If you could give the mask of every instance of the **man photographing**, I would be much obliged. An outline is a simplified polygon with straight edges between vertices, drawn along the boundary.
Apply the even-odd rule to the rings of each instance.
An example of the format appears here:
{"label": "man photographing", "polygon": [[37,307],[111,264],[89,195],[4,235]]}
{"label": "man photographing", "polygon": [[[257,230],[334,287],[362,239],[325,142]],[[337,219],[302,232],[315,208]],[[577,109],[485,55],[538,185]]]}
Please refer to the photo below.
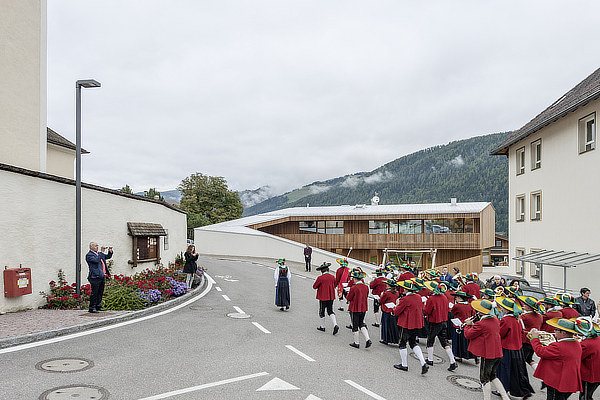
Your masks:
{"label": "man photographing", "polygon": [[89,310],[90,313],[97,313],[102,310],[101,303],[105,285],[105,277],[110,276],[110,274],[106,260],[111,258],[113,254],[112,247],[108,247],[108,254],[103,253],[107,248],[103,246],[100,252],[98,250],[98,243],[94,242],[90,242],[89,247],[90,251],[86,255],[86,261],[88,264],[89,269],[88,280],[91,286],[91,292]]}

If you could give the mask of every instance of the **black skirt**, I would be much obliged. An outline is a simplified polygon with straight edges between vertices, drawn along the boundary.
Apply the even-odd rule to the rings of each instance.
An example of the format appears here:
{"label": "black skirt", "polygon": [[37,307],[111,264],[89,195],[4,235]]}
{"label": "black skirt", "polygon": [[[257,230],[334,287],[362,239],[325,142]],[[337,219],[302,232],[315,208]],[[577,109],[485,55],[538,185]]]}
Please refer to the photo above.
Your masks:
{"label": "black skirt", "polygon": [[381,327],[381,340],[384,342],[397,344],[399,339],[398,329],[397,322],[397,317],[391,313],[386,312],[382,312]]}
{"label": "black skirt", "polygon": [[275,303],[278,307],[290,306],[290,300],[289,281],[286,276],[279,276],[278,282],[276,290]]}
{"label": "black skirt", "polygon": [[506,391],[515,397],[522,397],[529,394],[534,393],[534,391],[529,381],[525,360],[523,354],[522,349],[516,350],[511,350],[503,349],[503,356],[497,371],[497,375],[504,387]]}
{"label": "black skirt", "polygon": [[469,340],[465,338],[464,333],[461,329],[460,333],[453,325],[451,336],[452,338],[452,350],[455,357],[465,359],[473,359],[476,357],[468,349],[469,344]]}

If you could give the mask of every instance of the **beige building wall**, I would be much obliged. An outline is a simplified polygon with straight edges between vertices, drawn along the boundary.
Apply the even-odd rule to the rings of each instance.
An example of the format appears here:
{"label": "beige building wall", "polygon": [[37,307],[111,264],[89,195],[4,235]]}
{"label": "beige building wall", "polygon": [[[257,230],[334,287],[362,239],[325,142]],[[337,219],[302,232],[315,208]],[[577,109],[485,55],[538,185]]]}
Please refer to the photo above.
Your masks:
{"label": "beige building wall", "polygon": [[[600,255],[600,241],[597,236],[600,225],[600,215],[598,208],[600,197],[600,151],[598,138],[596,138],[596,149],[579,155],[578,140],[578,120],[594,111],[600,117],[600,100],[596,100],[580,108],[510,147],[509,152],[509,221],[510,243],[509,253],[510,265],[514,270],[517,262],[512,259],[516,254],[516,249],[524,249],[527,253],[538,249],[595,253]],[[600,262],[580,266],[567,271],[567,288],[576,294],[581,287],[590,287],[595,300],[600,299]],[[559,267],[544,267],[543,280],[553,286],[563,287],[563,269]],[[541,221],[531,221],[531,194],[540,190],[542,194],[542,208]],[[532,170],[531,165],[532,156],[531,143],[541,138],[542,144],[541,168]],[[516,175],[516,150],[525,147],[525,174]],[[523,194],[525,198],[525,221],[516,222],[516,197]],[[530,277],[534,265],[525,264],[525,278]]]}
{"label": "beige building wall", "polygon": [[74,179],[74,170],[76,154],[75,151],[63,147],[48,143],[47,148],[47,163],[46,172],[50,174],[68,178],[70,179]]}
{"label": "beige building wall", "polygon": [[[9,268],[28,267],[32,269],[32,294],[11,298],[4,297],[4,281],[0,277],[0,313],[38,307],[46,303],[39,292],[49,290],[49,282],[57,279],[58,269],[64,269],[69,284],[75,282],[75,185],[40,178],[7,171],[0,169],[0,225],[2,229],[0,240],[0,266]],[[86,284],[88,269],[85,258],[91,240],[114,248],[112,273],[130,275],[155,266],[155,262],[141,263],[134,269],[128,262],[132,257],[133,238],[128,234],[127,222],[139,222],[160,223],[168,232],[169,250],[164,249],[164,236],[160,240],[161,262],[165,265],[173,261],[178,253],[185,251],[187,230],[186,215],[156,202],[140,200],[83,187],[82,192],[82,284]]]}
{"label": "beige building wall", "polygon": [[38,171],[46,171],[46,117],[47,113],[46,74],[46,0],[2,0],[0,16],[0,91],[0,162]]}

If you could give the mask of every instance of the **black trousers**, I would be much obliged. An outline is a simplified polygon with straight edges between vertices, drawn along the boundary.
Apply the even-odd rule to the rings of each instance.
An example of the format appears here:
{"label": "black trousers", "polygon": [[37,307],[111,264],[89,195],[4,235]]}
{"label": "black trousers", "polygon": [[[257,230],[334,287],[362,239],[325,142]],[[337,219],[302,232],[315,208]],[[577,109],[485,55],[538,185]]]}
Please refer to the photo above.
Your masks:
{"label": "black trousers", "polygon": [[380,309],[380,304],[378,300],[377,299],[373,299],[374,301],[374,308],[373,306],[374,313],[378,313]]}
{"label": "black trousers", "polygon": [[326,300],[328,301],[319,300],[319,314],[320,318],[324,318],[325,316],[325,311],[327,311],[327,315],[335,314],[333,311],[333,300]]}
{"label": "black trousers", "polygon": [[547,391],[547,400],[565,400],[569,398],[572,393],[568,393],[560,392],[557,390],[549,386],[548,385],[546,389]]}
{"label": "black trousers", "polygon": [[89,283],[90,281],[91,290],[89,310],[93,310],[101,307],[101,303],[104,290],[105,286],[105,277],[101,278],[88,278]]}
{"label": "black trousers", "polygon": [[444,348],[448,346],[447,335],[446,327],[447,323],[446,321],[439,323],[430,323],[429,326],[427,341],[427,347],[433,347],[435,342],[436,337],[438,338],[442,347]]}
{"label": "black trousers", "polygon": [[533,358],[534,352],[531,344],[529,343],[523,343],[523,347],[522,348],[525,361],[529,364],[533,363]]}
{"label": "black trousers", "polygon": [[418,333],[419,329],[408,329],[399,327],[399,349],[405,349],[408,341],[410,348],[414,348],[417,345],[416,340]]}
{"label": "black trousers", "polygon": [[305,257],[305,261],[306,267],[305,265],[306,271],[311,271],[311,258],[309,257]]}
{"label": "black trousers", "polygon": [[497,369],[499,365],[502,358],[488,359],[481,357],[480,370],[480,383],[485,384],[490,382],[497,378]]}
{"label": "black trousers", "polygon": [[593,394],[600,384],[600,382],[591,383],[584,381],[582,381],[583,392],[580,392],[579,400],[592,400],[593,398]]}
{"label": "black trousers", "polygon": [[356,332],[360,330],[362,327],[366,327],[366,325],[364,322],[365,314],[367,313],[363,312],[352,312],[351,316],[352,326],[352,332]]}

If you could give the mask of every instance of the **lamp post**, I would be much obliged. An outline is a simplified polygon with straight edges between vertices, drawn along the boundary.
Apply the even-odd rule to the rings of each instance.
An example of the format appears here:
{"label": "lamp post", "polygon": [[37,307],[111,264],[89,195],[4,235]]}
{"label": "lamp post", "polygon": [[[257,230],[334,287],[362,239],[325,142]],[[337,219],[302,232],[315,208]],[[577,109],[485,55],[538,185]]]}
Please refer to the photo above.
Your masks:
{"label": "lamp post", "polygon": [[81,296],[81,87],[87,88],[100,87],[100,83],[92,79],[86,80],[77,80],[76,83],[76,293]]}

